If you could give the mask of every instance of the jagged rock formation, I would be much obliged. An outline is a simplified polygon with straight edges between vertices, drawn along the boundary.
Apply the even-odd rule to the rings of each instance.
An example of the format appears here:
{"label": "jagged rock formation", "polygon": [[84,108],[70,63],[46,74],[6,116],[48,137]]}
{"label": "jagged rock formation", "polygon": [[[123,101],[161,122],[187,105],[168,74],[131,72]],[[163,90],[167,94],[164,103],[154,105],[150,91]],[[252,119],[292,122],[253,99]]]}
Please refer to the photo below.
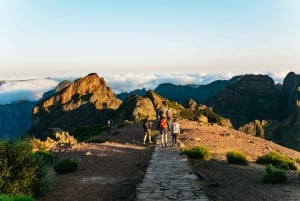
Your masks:
{"label": "jagged rock formation", "polygon": [[181,105],[166,98],[159,95],[150,89],[144,96],[133,95],[127,98],[122,104],[116,112],[115,121],[120,122],[125,120],[134,121],[139,121],[143,120],[146,116],[149,116],[149,119],[153,119],[152,120],[157,118],[157,110],[161,110],[165,112],[168,108],[171,109],[173,115],[177,115],[184,107]]}
{"label": "jagged rock formation", "polygon": [[209,103],[217,113],[230,119],[233,123],[235,128],[237,128],[249,134],[262,137],[276,142],[279,144],[295,149],[300,150],[300,75],[290,72],[285,78],[282,86],[274,85],[274,81],[269,77],[265,75],[246,75],[242,77],[240,81],[235,84],[227,86],[224,91],[221,92],[210,100]]}
{"label": "jagged rock formation", "polygon": [[197,104],[195,100],[190,99],[189,103],[189,107],[180,111],[180,116],[185,119],[193,120],[194,121],[198,121],[201,125],[210,124],[217,124],[223,126],[223,127],[232,128],[231,120],[224,118],[213,111],[213,108],[207,106],[202,104]]}
{"label": "jagged rock formation", "polygon": [[122,105],[119,107],[114,118],[116,122],[121,122],[126,120],[135,122],[143,120],[147,116],[149,116],[149,119],[155,119],[156,117],[156,111],[151,100],[149,98],[136,95],[132,95],[123,101]]}
{"label": "jagged rock formation", "polygon": [[283,82],[282,93],[283,94],[282,98],[285,110],[284,109],[285,118],[277,128],[273,134],[273,139],[277,142],[289,147],[293,148],[300,151],[300,75],[294,74],[296,73],[290,72],[286,77]]}
{"label": "jagged rock formation", "polygon": [[100,123],[104,123],[108,117],[113,115],[113,111],[119,107],[121,103],[121,100],[117,99],[111,88],[107,87],[105,80],[94,73],[92,73],[83,78],[77,79],[72,83],[63,88],[52,96],[35,106],[33,110],[33,117],[32,126],[30,132],[38,136],[42,136],[42,133],[46,131],[50,127],[59,127],[65,130],[72,128],[75,128],[90,124]]}
{"label": "jagged rock formation", "polygon": [[273,79],[266,75],[245,75],[236,83],[228,86],[209,101],[209,105],[214,108],[215,112],[231,120],[235,128],[238,128],[242,125],[256,119],[276,120],[281,118],[281,108],[279,92],[275,86]]}
{"label": "jagged rock formation", "polygon": [[171,109],[172,113],[172,114],[175,118],[177,114],[179,114],[180,111],[184,109],[184,107],[180,104],[174,101],[169,100],[169,99],[158,94],[152,90],[149,90],[145,96],[145,97],[149,98],[152,102],[157,113],[159,111],[165,112],[168,110],[166,109]]}

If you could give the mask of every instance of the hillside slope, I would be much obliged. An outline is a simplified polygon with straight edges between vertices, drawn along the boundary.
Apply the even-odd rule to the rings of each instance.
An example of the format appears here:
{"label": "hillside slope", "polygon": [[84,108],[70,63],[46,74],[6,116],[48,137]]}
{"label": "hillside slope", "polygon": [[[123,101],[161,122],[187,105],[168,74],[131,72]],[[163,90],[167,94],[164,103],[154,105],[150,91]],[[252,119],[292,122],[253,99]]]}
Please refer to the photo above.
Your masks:
{"label": "hillside slope", "polygon": [[[218,126],[207,125],[201,126],[198,123],[189,121],[180,121],[183,132],[184,133],[178,137],[185,146],[190,147],[199,145],[207,147],[211,154],[211,158],[207,161],[190,159],[194,172],[200,176],[204,189],[210,200],[219,201],[230,201],[234,200],[239,201],[270,200],[274,201],[291,200],[299,200],[300,196],[300,181],[297,177],[297,172],[293,171],[288,171],[288,182],[283,184],[266,184],[261,181],[265,173],[265,166],[254,163],[257,158],[272,151],[276,151],[282,155],[287,156],[299,161],[300,157],[300,152],[290,149],[260,138],[248,135],[238,131]],[[226,160],[226,152],[235,150],[241,151],[247,156],[250,161],[250,166],[243,166],[228,164]],[[299,170],[300,164],[296,162]]]}
{"label": "hillside slope", "polygon": [[[72,157],[79,161],[79,169],[77,172],[61,176],[52,173],[50,190],[45,197],[38,198],[38,201],[43,201],[62,200],[67,201],[76,200],[80,201],[87,200],[133,200],[136,183],[141,181],[147,163],[150,159],[154,146],[142,145],[143,132],[142,125],[139,123],[127,126],[117,129],[113,129],[111,133],[102,133],[97,136],[101,139],[106,139],[107,142],[99,144],[78,143],[75,147],[55,147],[52,150],[56,158],[67,157]],[[201,126],[196,122],[184,120],[179,120],[182,132],[179,138],[186,146],[206,145],[212,154],[212,158],[207,161],[190,160],[193,169],[201,178],[200,182],[204,185],[204,189],[211,200],[218,201],[243,201],[266,200],[278,201],[287,200],[297,200],[300,196],[300,181],[296,179],[295,172],[289,172],[289,181],[285,184],[275,185],[263,184],[261,180],[264,173],[264,166],[252,163],[247,167],[235,165],[231,165],[224,161],[226,151],[234,149],[244,151],[252,162],[256,157],[273,150],[293,158],[300,158],[300,152],[289,149],[263,139],[244,134],[235,130],[211,125]]]}

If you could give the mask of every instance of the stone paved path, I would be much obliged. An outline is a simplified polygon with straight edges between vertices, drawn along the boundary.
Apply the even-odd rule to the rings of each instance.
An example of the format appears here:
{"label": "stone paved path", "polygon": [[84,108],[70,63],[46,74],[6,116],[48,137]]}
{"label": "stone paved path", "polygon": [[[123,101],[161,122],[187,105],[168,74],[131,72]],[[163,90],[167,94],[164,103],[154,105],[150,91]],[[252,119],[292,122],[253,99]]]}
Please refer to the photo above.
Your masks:
{"label": "stone paved path", "polygon": [[207,201],[209,200],[205,194],[199,181],[197,176],[191,172],[191,168],[188,163],[187,158],[181,152],[179,148],[172,147],[170,143],[171,139],[171,135],[168,135],[168,145],[165,149],[160,147],[160,139],[157,139],[156,147],[146,173],[143,181],[137,188],[137,192],[136,201],[163,201],[178,200],[182,201],[187,200],[191,201],[195,200],[200,201]]}

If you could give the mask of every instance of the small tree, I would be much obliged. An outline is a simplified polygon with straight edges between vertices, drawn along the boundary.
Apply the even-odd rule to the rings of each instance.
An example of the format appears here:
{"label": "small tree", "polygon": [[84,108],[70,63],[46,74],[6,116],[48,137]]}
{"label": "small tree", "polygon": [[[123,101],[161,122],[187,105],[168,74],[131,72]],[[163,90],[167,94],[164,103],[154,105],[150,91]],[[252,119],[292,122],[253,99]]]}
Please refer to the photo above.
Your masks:
{"label": "small tree", "polygon": [[7,139],[0,141],[0,176],[1,180],[0,183],[0,191],[2,194],[15,195],[19,194],[32,195],[34,194],[37,195],[41,194],[47,187],[45,180],[46,171],[45,170],[45,162],[42,158],[37,156],[32,153],[32,148],[31,144],[29,140],[20,140],[10,141]]}

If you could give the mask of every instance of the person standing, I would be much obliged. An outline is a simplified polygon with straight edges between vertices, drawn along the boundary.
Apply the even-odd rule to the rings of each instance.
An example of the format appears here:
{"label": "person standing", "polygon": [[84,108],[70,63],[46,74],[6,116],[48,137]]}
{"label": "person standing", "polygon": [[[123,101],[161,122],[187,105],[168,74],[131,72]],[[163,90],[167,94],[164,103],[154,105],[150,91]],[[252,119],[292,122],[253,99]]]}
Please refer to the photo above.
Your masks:
{"label": "person standing", "polygon": [[170,121],[172,117],[172,113],[170,108],[168,108],[166,112],[167,120]]}
{"label": "person standing", "polygon": [[172,123],[171,126],[170,131],[171,129],[172,141],[172,146],[177,146],[177,135],[180,134],[180,128],[179,123],[178,123],[176,118],[174,118]]}
{"label": "person standing", "polygon": [[151,137],[151,132],[152,122],[148,120],[148,115],[143,122],[144,134],[143,144],[145,144],[148,137],[149,140],[149,143],[153,143]]}
{"label": "person standing", "polygon": [[161,147],[166,147],[167,145],[167,136],[169,129],[169,127],[167,119],[166,120],[165,116],[161,116],[161,117],[158,123],[158,130],[160,131],[161,137]]}

